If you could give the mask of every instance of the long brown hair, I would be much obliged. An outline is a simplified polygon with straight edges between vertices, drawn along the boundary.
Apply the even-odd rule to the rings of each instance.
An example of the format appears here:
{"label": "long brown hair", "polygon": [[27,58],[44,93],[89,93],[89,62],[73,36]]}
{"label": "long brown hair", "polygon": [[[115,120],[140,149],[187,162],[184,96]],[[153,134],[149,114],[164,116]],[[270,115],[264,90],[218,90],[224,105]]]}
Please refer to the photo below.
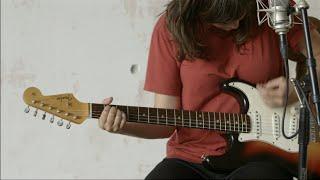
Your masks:
{"label": "long brown hair", "polygon": [[206,25],[213,23],[226,23],[240,19],[244,15],[246,16],[240,21],[239,28],[232,33],[236,44],[241,45],[249,38],[252,33],[253,26],[257,24],[255,18],[256,5],[255,0],[173,0],[169,2],[165,11],[168,30],[172,35],[178,46],[177,60],[181,61],[185,59],[192,60],[196,58],[205,58],[205,52],[206,44],[203,40],[206,33]]}

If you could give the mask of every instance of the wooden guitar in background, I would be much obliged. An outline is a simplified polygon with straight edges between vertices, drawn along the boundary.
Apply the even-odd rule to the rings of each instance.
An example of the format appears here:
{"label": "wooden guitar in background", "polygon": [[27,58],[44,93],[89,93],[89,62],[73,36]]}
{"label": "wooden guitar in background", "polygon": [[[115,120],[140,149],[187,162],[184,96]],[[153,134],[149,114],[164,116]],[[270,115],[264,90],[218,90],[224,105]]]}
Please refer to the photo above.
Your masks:
{"label": "wooden guitar in background", "polygon": [[[249,161],[261,160],[265,159],[272,161],[289,169],[293,174],[297,175],[298,157],[298,137],[291,139],[285,139],[281,131],[282,127],[282,118],[283,108],[272,108],[265,106],[259,95],[258,91],[251,85],[241,82],[229,81],[224,84],[225,91],[235,94],[241,105],[243,113],[236,114],[234,113],[210,112],[190,111],[174,109],[167,109],[127,106],[113,105],[125,113],[127,116],[127,122],[142,123],[166,126],[184,127],[226,132],[235,136],[232,147],[225,155],[216,157],[210,157],[213,166],[215,170],[224,171],[229,171],[234,169]],[[36,108],[34,115],[35,117],[40,109],[45,112],[41,118],[45,120],[47,112],[51,114],[50,122],[54,123],[54,116],[69,121],[67,128],[71,128],[71,123],[80,124],[86,120],[92,118],[99,118],[104,108],[103,104],[84,103],[80,102],[71,94],[64,94],[48,96],[43,96],[37,88],[32,87],[25,90],[23,97],[25,102],[28,106],[24,112],[30,112],[29,106]],[[315,122],[311,122],[310,137],[310,142],[308,156],[308,169],[309,177],[320,178],[320,136],[319,129]],[[298,129],[299,111],[298,104],[288,105],[284,126],[285,131],[287,135],[293,135]],[[59,126],[63,126],[63,120],[58,121]]]}

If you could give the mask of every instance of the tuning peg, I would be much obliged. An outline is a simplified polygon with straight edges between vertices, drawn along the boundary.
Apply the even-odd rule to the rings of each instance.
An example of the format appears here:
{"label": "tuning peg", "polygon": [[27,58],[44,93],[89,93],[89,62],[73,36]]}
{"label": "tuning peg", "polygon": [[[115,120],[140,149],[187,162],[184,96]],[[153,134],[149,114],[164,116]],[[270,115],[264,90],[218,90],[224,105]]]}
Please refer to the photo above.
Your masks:
{"label": "tuning peg", "polygon": [[70,129],[71,127],[71,122],[70,122],[66,125],[66,129]]}
{"label": "tuning peg", "polygon": [[36,109],[33,115],[35,118],[37,116],[38,110],[39,109]]}
{"label": "tuning peg", "polygon": [[24,111],[25,113],[29,113],[30,111],[30,110],[29,106],[27,106]]}
{"label": "tuning peg", "polygon": [[46,116],[46,111],[42,116],[42,120],[45,120]]}
{"label": "tuning peg", "polygon": [[58,121],[57,124],[59,126],[63,126],[63,120],[62,119]]}
{"label": "tuning peg", "polygon": [[50,119],[50,123],[53,123],[54,121],[54,115],[52,115],[52,117]]}

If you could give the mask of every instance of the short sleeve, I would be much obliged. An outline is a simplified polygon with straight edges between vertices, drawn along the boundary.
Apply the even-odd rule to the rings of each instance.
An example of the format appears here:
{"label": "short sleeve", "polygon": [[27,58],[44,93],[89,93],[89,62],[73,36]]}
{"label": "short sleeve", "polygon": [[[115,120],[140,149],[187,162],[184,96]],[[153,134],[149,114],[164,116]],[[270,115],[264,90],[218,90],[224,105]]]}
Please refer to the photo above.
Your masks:
{"label": "short sleeve", "polygon": [[301,24],[295,24],[293,28],[290,29],[287,35],[288,39],[289,46],[292,50],[296,52],[300,51],[299,46],[299,44],[302,40],[303,42],[303,36],[304,32],[303,29],[303,25]]}
{"label": "short sleeve", "polygon": [[[299,43],[302,41],[304,41],[304,32],[303,25],[301,24],[295,24],[293,28],[290,29],[287,35],[288,39],[288,42],[291,49],[296,52],[298,52],[302,49],[299,49]],[[312,30],[316,27],[311,23],[309,23],[310,30]],[[296,20],[296,22],[300,22],[300,20]]]}
{"label": "short sleeve", "polygon": [[145,81],[144,90],[166,95],[179,96],[181,95],[181,88],[180,69],[179,64],[176,59],[176,49],[175,44],[172,39],[166,25],[165,16],[161,16],[155,26],[152,35],[147,68],[146,73],[146,77]]}

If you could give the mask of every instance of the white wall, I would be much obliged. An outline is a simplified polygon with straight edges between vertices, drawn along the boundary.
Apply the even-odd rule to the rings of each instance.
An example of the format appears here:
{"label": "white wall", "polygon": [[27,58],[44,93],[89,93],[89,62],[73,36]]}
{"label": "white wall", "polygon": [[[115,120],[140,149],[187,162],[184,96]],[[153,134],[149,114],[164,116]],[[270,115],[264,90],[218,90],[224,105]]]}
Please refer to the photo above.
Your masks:
{"label": "white wall", "polygon": [[[114,96],[116,104],[152,106],[152,95],[142,91],[143,86],[148,49],[152,28],[158,14],[163,10],[163,6],[168,0],[1,0],[1,7],[1,166],[2,178],[88,178],[92,179],[101,178],[113,179],[118,178],[142,178],[165,156],[165,140],[143,140],[135,138],[109,134],[100,130],[97,125],[97,120],[90,120],[79,126],[75,125],[69,130],[41,120],[40,115],[35,119],[31,114],[23,113],[25,105],[22,99],[23,92],[27,87],[35,86],[41,89],[44,95],[70,92],[83,102],[99,102],[107,96]],[[312,6],[311,14],[319,18],[320,1],[316,0],[309,0]],[[130,69],[133,64],[138,64],[140,70],[132,74]]]}

